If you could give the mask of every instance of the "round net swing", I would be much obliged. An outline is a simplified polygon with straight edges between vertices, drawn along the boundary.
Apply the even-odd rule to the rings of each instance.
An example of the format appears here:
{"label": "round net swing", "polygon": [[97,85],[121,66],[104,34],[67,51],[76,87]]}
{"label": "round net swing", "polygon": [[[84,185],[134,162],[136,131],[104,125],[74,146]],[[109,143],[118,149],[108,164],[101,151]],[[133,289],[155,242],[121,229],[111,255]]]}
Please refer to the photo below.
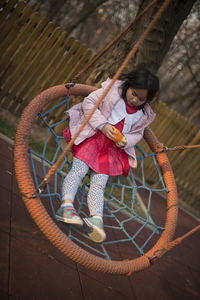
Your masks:
{"label": "round net swing", "polygon": [[[63,137],[57,134],[59,126],[67,125],[67,117],[60,121],[55,121],[57,113],[66,111],[70,104],[67,90],[63,84],[46,90],[33,99],[24,111],[17,128],[15,142],[14,155],[16,178],[26,206],[30,214],[45,236],[62,252],[72,260],[92,270],[115,274],[128,274],[148,268],[155,257],[159,257],[159,251],[167,246],[172,239],[175,230],[178,208],[176,186],[172,170],[166,154],[162,152],[156,152],[160,145],[151,129],[146,129],[144,137],[150,148],[150,155],[137,146],[137,157],[138,163],[137,174],[131,169],[128,178],[121,176],[110,178],[105,191],[104,224],[107,238],[102,244],[97,244],[91,241],[80,228],[64,224],[56,220],[55,213],[61,202],[60,192],[65,175],[71,167],[71,154],[67,153],[64,157],[62,162],[52,175],[48,183],[41,190],[41,183],[58,158],[64,151],[65,143]],[[37,115],[47,128],[42,153],[37,153],[28,147],[31,130]],[[81,217],[86,217],[89,213],[86,202],[88,181],[87,177],[78,190],[75,201],[75,206]],[[162,218],[152,218],[152,196],[155,192],[166,193],[165,210],[162,214]],[[157,186],[150,187],[145,178],[145,169],[150,163],[156,175]],[[73,88],[71,94],[85,96],[92,90],[88,85],[76,84]],[[139,194],[144,195],[144,205],[138,205],[141,201]],[[54,106],[48,109],[50,103],[59,100]],[[44,113],[44,106],[48,107]]]}

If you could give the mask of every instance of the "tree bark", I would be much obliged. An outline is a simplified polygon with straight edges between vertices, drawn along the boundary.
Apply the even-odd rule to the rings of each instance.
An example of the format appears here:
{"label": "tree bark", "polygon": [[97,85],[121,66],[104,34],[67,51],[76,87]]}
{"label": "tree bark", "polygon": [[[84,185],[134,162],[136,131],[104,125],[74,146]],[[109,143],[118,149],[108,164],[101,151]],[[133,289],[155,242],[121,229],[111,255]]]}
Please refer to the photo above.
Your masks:
{"label": "tree bark", "polygon": [[[80,1],[79,6],[72,7],[70,1],[62,0],[56,0],[58,1],[52,0],[46,0],[44,1],[43,2],[43,6],[46,7],[46,16],[47,14],[49,20],[53,20],[54,22],[57,26],[61,25],[67,32],[69,34],[82,23],[101,5],[108,0],[98,0],[94,1],[92,0],[88,0]],[[64,20],[66,9],[71,10],[72,17],[70,21],[64,21]],[[76,10],[73,9],[76,8]]]}
{"label": "tree bark", "polygon": [[[196,0],[172,0],[165,11],[149,34],[136,53],[124,71],[129,71],[139,64],[144,64],[151,70],[156,73],[158,70],[168,50],[173,39],[185,18],[187,17],[190,12],[192,7]],[[160,0],[124,35],[120,39],[104,56],[99,59],[87,76],[87,83],[92,83],[98,86],[100,82],[109,76],[112,77],[115,73],[130,51],[133,46],[147,27],[150,22],[157,11],[164,2]],[[139,14],[150,2],[149,0],[142,0],[138,13]]]}
{"label": "tree bark", "polygon": [[88,2],[88,0],[84,2],[84,5],[81,11],[75,15],[71,22],[64,24],[63,24],[66,29],[67,33],[69,34],[82,23],[97,9],[100,5],[107,1],[108,0],[96,0],[98,1],[89,0]]}

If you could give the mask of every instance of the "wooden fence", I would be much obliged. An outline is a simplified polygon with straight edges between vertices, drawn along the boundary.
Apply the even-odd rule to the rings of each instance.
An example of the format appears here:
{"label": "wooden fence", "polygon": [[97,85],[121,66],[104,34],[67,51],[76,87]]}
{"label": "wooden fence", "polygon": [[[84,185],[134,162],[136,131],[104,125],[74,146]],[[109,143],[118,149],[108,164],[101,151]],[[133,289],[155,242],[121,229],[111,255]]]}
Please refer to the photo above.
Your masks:
{"label": "wooden fence", "polygon": [[[0,1],[0,95],[0,107],[5,108],[15,115],[19,116],[29,101],[40,92],[48,87],[70,81],[73,77],[87,62],[91,58],[92,54],[91,50],[72,37],[69,36],[58,27],[44,18],[40,18],[39,14],[23,2],[15,0],[9,0],[5,1]],[[193,150],[175,151],[167,152],[175,175],[181,204],[200,217],[200,192],[199,188],[200,180],[200,149]],[[156,109],[157,116],[151,127],[160,141],[169,147],[186,144],[200,144],[200,133],[199,129],[186,119],[171,109],[167,107],[164,103],[160,102]],[[157,180],[152,163],[147,163],[145,167],[145,175],[149,183],[156,185]],[[139,145],[146,151],[149,152],[148,146],[142,140]]]}
{"label": "wooden fence", "polygon": [[[200,191],[199,187],[200,181],[200,148],[181,151],[168,151],[168,156],[175,176],[180,203],[186,208],[198,216],[200,216]],[[159,141],[169,148],[180,145],[193,145],[200,144],[200,130],[185,118],[168,107],[162,102],[160,102],[156,110],[157,116],[151,126],[151,128],[156,135]],[[155,185],[156,181],[154,166],[150,164],[146,168],[146,177]],[[145,144],[143,140],[139,144],[143,149],[149,152]]]}
{"label": "wooden fence", "polygon": [[92,55],[92,51],[72,37],[67,36],[66,32],[62,32],[61,27],[55,27],[52,22],[47,22],[45,18],[40,18],[38,12],[34,12],[32,8],[21,2],[15,0],[11,0],[6,4],[4,0],[5,8],[0,13],[1,24],[0,39],[1,46],[0,53],[0,84],[1,88],[0,95],[1,103],[2,107],[7,109],[16,115],[20,115],[27,103],[42,90],[54,85],[69,81],[85,64]]}

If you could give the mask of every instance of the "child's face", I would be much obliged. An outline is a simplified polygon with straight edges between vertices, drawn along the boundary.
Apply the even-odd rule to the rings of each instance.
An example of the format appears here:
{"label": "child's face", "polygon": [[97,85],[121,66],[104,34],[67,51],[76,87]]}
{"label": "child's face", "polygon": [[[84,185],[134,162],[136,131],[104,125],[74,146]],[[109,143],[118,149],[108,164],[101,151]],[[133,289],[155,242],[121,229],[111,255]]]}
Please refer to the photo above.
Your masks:
{"label": "child's face", "polygon": [[128,88],[126,94],[126,100],[128,104],[128,105],[133,106],[137,106],[141,105],[145,103],[147,99],[147,90],[143,89]]}

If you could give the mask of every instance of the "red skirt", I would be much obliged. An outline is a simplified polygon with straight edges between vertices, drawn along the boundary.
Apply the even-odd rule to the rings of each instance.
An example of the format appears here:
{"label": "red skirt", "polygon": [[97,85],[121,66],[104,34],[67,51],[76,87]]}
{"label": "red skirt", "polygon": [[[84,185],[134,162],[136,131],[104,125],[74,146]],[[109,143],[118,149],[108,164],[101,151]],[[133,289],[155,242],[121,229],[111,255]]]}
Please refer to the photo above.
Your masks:
{"label": "red skirt", "polygon": [[[78,145],[73,145],[72,148],[74,156],[82,161],[88,165],[91,169],[97,173],[111,175],[111,176],[122,175],[127,176],[129,172],[129,167],[128,156],[124,150],[117,147],[115,143],[104,135],[99,129],[93,136],[85,140]],[[71,138],[71,134],[68,126],[63,132],[63,135],[66,141],[69,142]],[[119,130],[122,131],[124,122],[124,119],[114,126]]]}

